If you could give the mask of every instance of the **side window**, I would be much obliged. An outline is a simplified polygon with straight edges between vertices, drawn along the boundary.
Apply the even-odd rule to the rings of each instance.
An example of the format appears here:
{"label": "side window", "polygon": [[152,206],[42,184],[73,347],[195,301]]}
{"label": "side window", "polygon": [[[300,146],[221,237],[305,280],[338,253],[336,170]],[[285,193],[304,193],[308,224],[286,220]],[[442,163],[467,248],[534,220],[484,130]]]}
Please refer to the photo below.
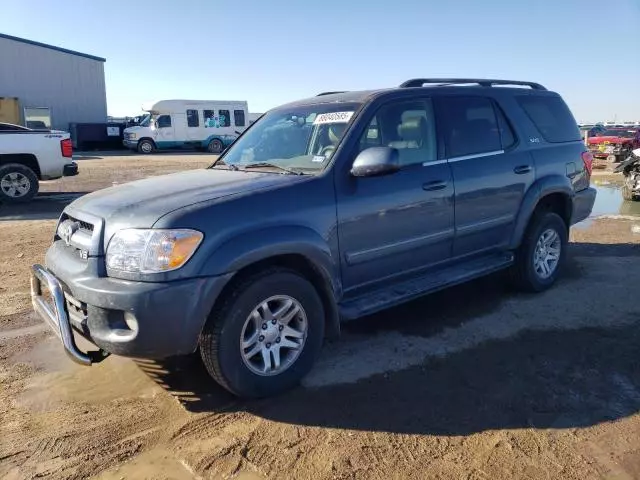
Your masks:
{"label": "side window", "polygon": [[245,112],[242,110],[234,110],[234,122],[235,126],[240,127],[244,127],[245,125]]}
{"label": "side window", "polygon": [[160,128],[164,128],[171,127],[171,119],[170,115],[160,115],[157,119],[157,127]]}
{"label": "side window", "polygon": [[488,98],[478,97],[443,97],[444,135],[447,148],[447,154],[449,158],[500,151],[502,147],[500,132],[492,102]]}
{"label": "side window", "polygon": [[226,127],[230,126],[230,114],[229,110],[218,110],[220,127]]}
{"label": "side window", "polygon": [[505,150],[515,145],[516,141],[516,137],[512,128],[502,110],[498,105],[494,105],[497,118],[501,139],[502,149]]}
{"label": "side window", "polygon": [[188,127],[199,127],[199,114],[198,110],[190,109],[186,111],[187,121],[187,123]]}
{"label": "side window", "polygon": [[565,103],[559,96],[537,95],[531,95],[517,97],[517,101],[535,125],[544,139],[548,142],[557,143],[576,141],[581,139],[579,129],[575,120],[569,109]]}
{"label": "side window", "polygon": [[401,166],[416,164],[437,160],[437,150],[434,113],[431,100],[424,100],[389,104],[381,107],[367,127],[360,141],[361,150],[375,146],[387,146],[397,149]]}

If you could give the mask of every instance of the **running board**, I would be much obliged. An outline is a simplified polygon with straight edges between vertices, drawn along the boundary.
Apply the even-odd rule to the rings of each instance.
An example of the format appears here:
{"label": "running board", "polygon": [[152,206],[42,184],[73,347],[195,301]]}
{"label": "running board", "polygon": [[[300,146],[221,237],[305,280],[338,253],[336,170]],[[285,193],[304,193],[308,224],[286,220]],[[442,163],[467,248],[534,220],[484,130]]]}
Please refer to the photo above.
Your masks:
{"label": "running board", "polygon": [[450,267],[440,270],[428,272],[421,276],[412,278],[398,283],[392,283],[389,287],[376,289],[342,303],[340,307],[341,319],[346,321],[362,317],[406,302],[427,294],[469,281],[507,268],[513,264],[514,257],[513,253],[509,252],[480,257],[470,261],[468,260]]}

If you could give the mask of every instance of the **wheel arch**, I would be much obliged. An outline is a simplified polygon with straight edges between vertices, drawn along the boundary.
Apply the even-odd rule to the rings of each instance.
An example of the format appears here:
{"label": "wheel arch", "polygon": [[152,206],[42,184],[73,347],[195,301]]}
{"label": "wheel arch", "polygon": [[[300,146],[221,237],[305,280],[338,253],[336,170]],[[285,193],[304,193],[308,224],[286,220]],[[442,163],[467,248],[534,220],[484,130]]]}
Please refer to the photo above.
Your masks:
{"label": "wheel arch", "polygon": [[520,244],[531,219],[536,212],[542,210],[555,212],[563,219],[568,230],[571,224],[571,218],[573,210],[573,198],[575,193],[568,178],[563,176],[558,175],[544,178],[533,184],[525,195],[518,214],[510,244],[511,249],[517,248]]}
{"label": "wheel arch", "polygon": [[155,150],[156,148],[157,150],[157,145],[154,139],[150,137],[143,137],[139,139],[137,145],[139,146],[141,142],[146,141],[144,140],[151,142],[153,145]]}
{"label": "wheel arch", "polygon": [[39,181],[41,178],[41,171],[36,156],[33,154],[21,153],[17,154],[14,153],[10,154],[0,154],[0,167],[9,164],[19,164],[27,167],[31,169],[35,174]]}
{"label": "wheel arch", "polygon": [[326,335],[330,338],[337,338],[340,333],[340,325],[338,309],[335,300],[334,293],[331,286],[331,281],[321,267],[308,257],[299,253],[283,253],[266,257],[248,264],[238,270],[223,288],[213,305],[212,311],[218,307],[223,300],[236,285],[248,277],[272,268],[280,268],[294,271],[309,281],[314,287],[320,296],[325,312],[325,321]]}

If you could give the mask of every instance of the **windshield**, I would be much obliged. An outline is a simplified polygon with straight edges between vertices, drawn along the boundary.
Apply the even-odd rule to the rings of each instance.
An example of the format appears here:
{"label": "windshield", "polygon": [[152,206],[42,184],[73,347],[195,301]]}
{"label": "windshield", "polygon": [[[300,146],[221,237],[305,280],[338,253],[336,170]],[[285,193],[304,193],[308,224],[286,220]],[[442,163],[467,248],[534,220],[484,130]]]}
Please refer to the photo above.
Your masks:
{"label": "windshield", "polygon": [[145,114],[147,115],[144,115],[142,120],[140,121],[139,125],[145,127],[146,127],[150,125],[151,115],[149,114]]}
{"label": "windshield", "polygon": [[224,163],[242,168],[256,164],[267,163],[273,166],[306,173],[315,173],[322,170],[327,165],[340,142],[355,111],[359,108],[359,104],[348,103],[334,104],[311,105],[285,110],[276,110],[268,113],[259,120],[241,137],[234,143],[223,159]]}
{"label": "windshield", "polygon": [[605,130],[602,135],[605,136],[611,136],[629,138],[633,138],[635,132],[631,130]]}

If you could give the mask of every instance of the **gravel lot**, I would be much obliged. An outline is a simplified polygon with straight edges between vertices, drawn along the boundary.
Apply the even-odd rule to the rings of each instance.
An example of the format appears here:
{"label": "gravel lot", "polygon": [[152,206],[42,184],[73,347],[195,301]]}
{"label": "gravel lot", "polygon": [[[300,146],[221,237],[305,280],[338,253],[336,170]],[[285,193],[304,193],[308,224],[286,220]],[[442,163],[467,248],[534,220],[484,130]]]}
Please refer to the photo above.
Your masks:
{"label": "gravel lot", "polygon": [[555,288],[541,295],[512,294],[498,275],[464,285],[347,325],[340,340],[327,344],[320,360],[301,388],[279,398],[248,402],[236,400],[210,382],[196,356],[157,362],[137,362],[115,357],[88,369],[68,361],[54,335],[29,311],[28,267],[42,260],[61,208],[79,194],[133,179],[207,165],[216,157],[205,155],[110,156],[86,155],[80,162],[80,176],[42,185],[43,195],[26,207],[0,207],[0,263],[4,277],[0,294],[0,479],[47,478],[155,479],[234,478],[392,479],[396,478],[541,479],[640,478],[640,308],[633,286],[640,284],[640,234],[633,234],[638,208],[618,202],[611,186],[619,179],[602,171],[597,177],[607,201],[598,207],[603,217],[592,219],[572,231],[571,255],[564,276]]}

